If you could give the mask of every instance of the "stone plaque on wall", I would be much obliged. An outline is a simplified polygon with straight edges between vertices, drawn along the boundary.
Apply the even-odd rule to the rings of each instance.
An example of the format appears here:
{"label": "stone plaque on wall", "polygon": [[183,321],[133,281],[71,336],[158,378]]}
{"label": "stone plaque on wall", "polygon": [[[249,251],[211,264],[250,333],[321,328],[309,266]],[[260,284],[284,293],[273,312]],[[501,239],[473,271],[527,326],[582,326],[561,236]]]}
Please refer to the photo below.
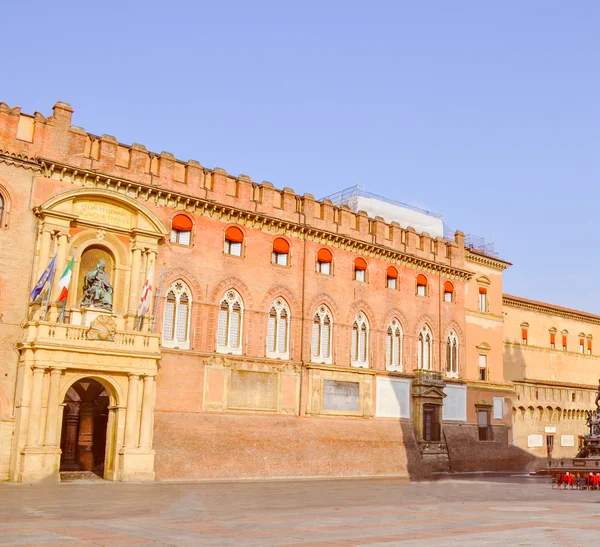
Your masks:
{"label": "stone plaque on wall", "polygon": [[270,410],[271,411],[277,410],[278,385],[277,378],[277,374],[269,372],[262,372],[242,370],[232,370],[231,373],[229,391],[229,402],[228,407],[234,409]]}
{"label": "stone plaque on wall", "polygon": [[75,208],[74,212],[82,219],[89,220],[95,222],[119,227],[129,229],[131,224],[131,214],[119,206],[104,202],[84,201],[79,201],[75,203]]}
{"label": "stone plaque on wall", "polygon": [[532,448],[533,447],[542,447],[543,445],[543,436],[538,434],[531,434],[533,435],[528,435],[528,447]]}
{"label": "stone plaque on wall", "polygon": [[410,418],[410,380],[406,379],[382,377],[377,377],[376,384],[377,395],[376,406],[376,416],[380,417],[403,418]]}
{"label": "stone plaque on wall", "polygon": [[564,446],[571,447],[575,446],[574,435],[561,435],[561,446],[566,447]]}
{"label": "stone plaque on wall", "polygon": [[323,406],[323,410],[330,411],[353,412],[358,412],[360,407],[359,390],[359,382],[354,382],[331,380],[324,380]]}
{"label": "stone plaque on wall", "polygon": [[464,385],[447,384],[443,389],[446,396],[443,400],[442,415],[442,420],[455,421],[467,421],[467,387]]}

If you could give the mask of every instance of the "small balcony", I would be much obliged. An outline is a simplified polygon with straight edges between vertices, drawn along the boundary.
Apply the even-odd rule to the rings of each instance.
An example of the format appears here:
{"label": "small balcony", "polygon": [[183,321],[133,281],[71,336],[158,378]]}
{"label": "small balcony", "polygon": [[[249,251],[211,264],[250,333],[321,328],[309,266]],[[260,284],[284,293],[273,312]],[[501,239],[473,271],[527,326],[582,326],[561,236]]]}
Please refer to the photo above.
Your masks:
{"label": "small balcony", "polygon": [[135,331],[101,330],[93,329],[88,326],[83,326],[41,321],[24,323],[24,334],[22,339],[18,344],[18,348],[33,347],[43,347],[74,348],[81,347],[91,352],[95,350],[106,351],[115,351],[131,353],[160,353],[159,344],[160,336],[156,334]]}

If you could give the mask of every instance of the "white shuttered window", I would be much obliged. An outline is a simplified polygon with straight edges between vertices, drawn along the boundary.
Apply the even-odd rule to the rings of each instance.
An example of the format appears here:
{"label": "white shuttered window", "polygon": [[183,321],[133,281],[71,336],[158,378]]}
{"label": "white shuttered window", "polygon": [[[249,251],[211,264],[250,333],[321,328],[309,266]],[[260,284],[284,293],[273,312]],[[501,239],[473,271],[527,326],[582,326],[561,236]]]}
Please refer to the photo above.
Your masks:
{"label": "white shuttered window", "polygon": [[266,356],[272,358],[289,359],[289,320],[290,314],[286,301],[279,297],[273,304],[269,312],[267,332],[267,341]]}
{"label": "white shuttered window", "polygon": [[223,353],[242,354],[241,346],[243,325],[243,303],[239,294],[234,290],[228,290],[221,302],[218,316],[217,339],[217,352]]}
{"label": "white shuttered window", "polygon": [[402,371],[402,329],[398,320],[394,318],[390,323],[386,335],[386,370]]}
{"label": "white shuttered window", "polygon": [[432,370],[432,355],[431,351],[432,347],[432,335],[428,325],[423,325],[420,332],[419,332],[417,348],[418,353],[417,357],[418,362],[417,364],[419,369]]}
{"label": "white shuttered window", "polygon": [[356,316],[352,326],[352,337],[351,360],[351,365],[357,367],[368,368],[368,344],[369,324],[367,319],[363,312],[359,312]]}
{"label": "white shuttered window", "polygon": [[313,318],[313,322],[311,342],[311,353],[313,362],[328,363],[332,363],[331,348],[332,322],[331,312],[325,305],[319,307]]}
{"label": "white shuttered window", "polygon": [[191,292],[188,287],[183,281],[179,280],[174,283],[168,288],[166,300],[163,313],[162,346],[167,347],[183,349],[190,349],[190,327],[191,307],[192,303]]}

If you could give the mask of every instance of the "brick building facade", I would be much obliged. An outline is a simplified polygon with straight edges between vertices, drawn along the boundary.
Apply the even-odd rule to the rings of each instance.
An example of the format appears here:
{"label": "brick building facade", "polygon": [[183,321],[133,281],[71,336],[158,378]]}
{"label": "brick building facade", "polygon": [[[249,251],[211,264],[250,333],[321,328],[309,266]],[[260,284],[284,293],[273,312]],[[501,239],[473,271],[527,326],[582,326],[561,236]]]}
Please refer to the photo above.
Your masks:
{"label": "brick building facade", "polygon": [[[201,166],[196,161],[180,162],[169,153],[151,154],[141,144],[123,145],[107,134],[98,138],[71,124],[72,108],[57,102],[52,116],[29,116],[0,102],[0,256],[0,478],[25,482],[59,474],[58,469],[93,469],[113,480],[350,476],[421,476],[433,470],[497,469],[524,465],[529,456],[512,445],[510,398],[515,389],[505,379],[503,357],[502,273],[509,263],[467,247],[460,231],[450,241],[306,195]],[[64,308],[57,302],[58,288],[30,303],[29,292],[55,254],[57,277],[74,256],[73,280]],[[103,260],[112,286],[112,310],[81,306],[85,276]],[[160,296],[138,328],[137,308],[144,280],[151,275],[156,295],[164,263]]]}

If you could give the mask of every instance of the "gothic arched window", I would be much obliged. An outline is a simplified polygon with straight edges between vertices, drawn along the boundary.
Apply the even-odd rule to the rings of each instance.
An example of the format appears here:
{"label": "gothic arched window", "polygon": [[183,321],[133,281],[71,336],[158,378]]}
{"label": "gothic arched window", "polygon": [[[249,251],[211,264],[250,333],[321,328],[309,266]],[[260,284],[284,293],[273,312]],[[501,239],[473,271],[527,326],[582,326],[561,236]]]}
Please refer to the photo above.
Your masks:
{"label": "gothic arched window", "polygon": [[389,370],[402,371],[402,351],[403,335],[401,326],[398,320],[395,317],[389,324],[386,335],[386,369]]}
{"label": "gothic arched window", "polygon": [[278,298],[273,303],[269,312],[267,334],[267,342],[266,353],[267,357],[285,359],[289,359],[289,327],[290,315],[289,308],[284,299]]}
{"label": "gothic arched window", "polygon": [[217,352],[226,353],[241,354],[242,350],[241,346],[243,322],[243,302],[239,294],[232,289],[227,291],[221,301],[218,318],[217,339]]}
{"label": "gothic arched window", "polygon": [[352,327],[351,363],[352,366],[367,368],[368,366],[368,344],[369,324],[364,312],[359,312],[355,317]]}
{"label": "gothic arched window", "polygon": [[459,343],[458,342],[458,338],[455,332],[451,331],[447,338],[446,345],[446,372],[447,376],[458,377],[459,373],[458,354]]}
{"label": "gothic arched window", "polygon": [[326,306],[322,305],[318,309],[313,318],[311,346],[311,354],[313,362],[320,362],[331,363],[331,342],[333,321],[330,310]]}
{"label": "gothic arched window", "polygon": [[417,367],[420,369],[432,370],[432,343],[433,339],[431,331],[427,325],[423,325],[419,333],[418,337],[417,352],[418,350],[417,361]]}
{"label": "gothic arched window", "polygon": [[162,344],[166,347],[175,347],[181,349],[189,349],[190,345],[190,313],[192,301],[191,292],[186,284],[179,279],[168,288],[167,293],[163,316],[163,321]]}

